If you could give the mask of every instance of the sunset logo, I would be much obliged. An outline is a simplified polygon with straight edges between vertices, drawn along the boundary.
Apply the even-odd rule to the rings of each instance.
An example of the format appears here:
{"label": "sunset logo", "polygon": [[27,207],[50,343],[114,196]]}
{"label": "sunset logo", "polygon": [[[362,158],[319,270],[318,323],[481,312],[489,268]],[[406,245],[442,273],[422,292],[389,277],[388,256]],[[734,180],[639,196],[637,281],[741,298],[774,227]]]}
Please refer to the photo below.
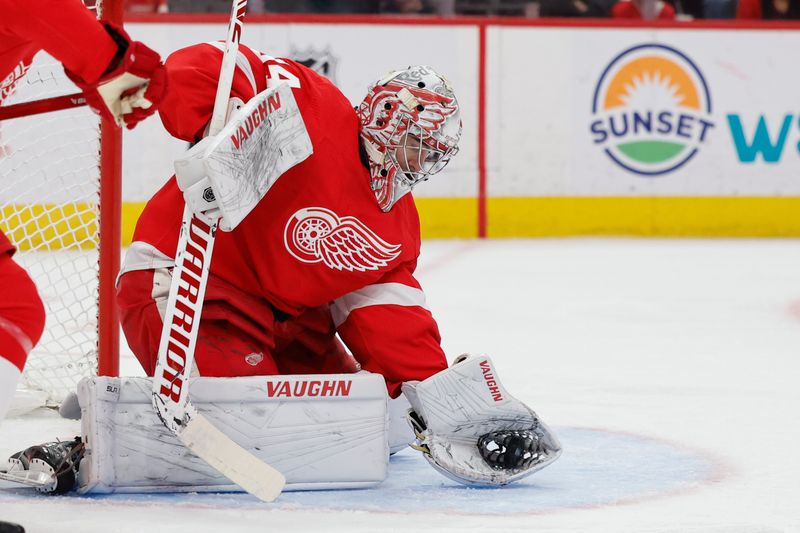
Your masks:
{"label": "sunset logo", "polygon": [[613,161],[626,170],[645,176],[659,176],[677,169],[692,159],[707,140],[709,131],[715,126],[711,119],[712,106],[708,87],[699,69],[685,54],[671,47],[657,44],[644,44],[627,49],[614,58],[602,73],[594,92],[590,130],[593,143],[602,148]]}

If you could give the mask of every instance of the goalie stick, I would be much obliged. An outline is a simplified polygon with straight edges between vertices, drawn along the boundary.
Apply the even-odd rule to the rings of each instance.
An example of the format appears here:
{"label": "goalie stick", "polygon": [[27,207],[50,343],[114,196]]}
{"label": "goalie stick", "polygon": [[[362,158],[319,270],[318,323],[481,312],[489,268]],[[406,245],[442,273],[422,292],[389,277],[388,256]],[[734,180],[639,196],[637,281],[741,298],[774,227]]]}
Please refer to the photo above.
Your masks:
{"label": "goalie stick", "polygon": [[[175,263],[154,376],[152,403],[165,426],[177,436],[185,446],[229,479],[263,501],[272,501],[281,493],[286,480],[280,472],[256,458],[215,427],[195,409],[188,396],[188,379],[194,363],[194,353],[215,238],[219,220],[204,220],[193,215],[190,209],[185,207]],[[215,135],[223,128],[230,94],[247,0],[233,0],[230,20],[210,128],[209,135]]]}

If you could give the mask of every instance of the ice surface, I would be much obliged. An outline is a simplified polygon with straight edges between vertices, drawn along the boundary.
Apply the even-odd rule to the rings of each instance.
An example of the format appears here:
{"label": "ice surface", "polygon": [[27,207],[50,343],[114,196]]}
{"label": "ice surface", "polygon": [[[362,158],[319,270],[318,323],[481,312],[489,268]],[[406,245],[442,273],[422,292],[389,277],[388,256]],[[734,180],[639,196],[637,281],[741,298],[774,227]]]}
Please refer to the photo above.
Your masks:
{"label": "ice surface", "polygon": [[[287,493],[271,506],[239,494],[51,498],[20,489],[0,491],[0,519],[22,522],[32,532],[348,531],[534,531],[538,532],[749,533],[800,532],[800,455],[794,451],[800,439],[797,411],[800,401],[800,240],[701,240],[547,239],[543,240],[447,241],[424,243],[419,276],[438,322],[450,360],[465,351],[490,353],[508,390],[531,405],[557,432],[566,449],[559,462],[510,489],[464,489],[437,474],[416,454],[406,450],[393,458],[388,481],[371,490]],[[31,417],[5,420],[0,428],[0,453],[2,457],[36,442],[77,434],[78,423],[61,419],[44,410]],[[123,373],[139,372],[129,357],[122,363]]]}

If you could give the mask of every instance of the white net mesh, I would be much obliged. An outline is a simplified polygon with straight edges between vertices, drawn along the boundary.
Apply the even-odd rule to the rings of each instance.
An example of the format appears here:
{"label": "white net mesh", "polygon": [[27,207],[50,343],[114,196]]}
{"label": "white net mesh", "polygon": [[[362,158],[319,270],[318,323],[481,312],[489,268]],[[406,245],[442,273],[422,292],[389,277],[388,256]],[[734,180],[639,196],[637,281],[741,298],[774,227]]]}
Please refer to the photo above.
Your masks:
{"label": "white net mesh", "polygon": [[[36,283],[45,305],[47,316],[45,331],[41,340],[28,357],[22,386],[47,392],[50,404],[60,402],[82,377],[96,372],[97,358],[98,236],[100,121],[87,107],[0,122],[0,227],[18,248],[15,258],[28,272]],[[10,104],[76,92],[77,88],[67,79],[60,64],[42,51],[36,58],[26,76],[19,81],[16,90],[4,103]]]}

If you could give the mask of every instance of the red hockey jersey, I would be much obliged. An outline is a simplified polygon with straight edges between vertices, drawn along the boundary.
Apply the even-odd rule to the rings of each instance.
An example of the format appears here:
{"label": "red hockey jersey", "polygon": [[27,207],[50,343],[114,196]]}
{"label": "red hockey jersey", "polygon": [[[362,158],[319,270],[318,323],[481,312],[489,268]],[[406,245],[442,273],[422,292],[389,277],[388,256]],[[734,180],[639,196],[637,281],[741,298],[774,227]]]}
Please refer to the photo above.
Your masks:
{"label": "red hockey jersey", "polygon": [[[421,380],[447,367],[437,326],[425,303],[425,296],[413,275],[420,249],[419,218],[411,195],[404,196],[389,213],[382,212],[370,187],[369,172],[359,158],[359,121],[349,101],[328,79],[295,62],[263,55],[242,46],[231,95],[246,101],[280,80],[290,83],[313,145],[313,155],[282,175],[253,211],[233,232],[218,232],[210,273],[249,293],[263,297],[280,310],[294,316],[309,308],[329,304],[339,334],[364,369],[385,375],[391,393],[397,395],[402,381]],[[199,137],[211,115],[221,55],[220,46],[203,43],[174,53],[167,61],[171,91],[160,112],[165,127],[177,137],[189,140]],[[174,257],[184,202],[174,176],[148,203],[135,229],[134,240],[151,245],[167,257]]]}
{"label": "red hockey jersey", "polygon": [[99,79],[117,52],[117,46],[102,26],[98,24],[93,13],[77,0],[0,0],[0,98],[0,105],[13,90],[16,83],[25,73],[36,53],[43,49],[49,53],[88,83],[92,83]]}
{"label": "red hockey jersey", "polygon": [[0,229],[0,257],[6,254],[12,254],[15,252],[15,248],[8,239]]}

